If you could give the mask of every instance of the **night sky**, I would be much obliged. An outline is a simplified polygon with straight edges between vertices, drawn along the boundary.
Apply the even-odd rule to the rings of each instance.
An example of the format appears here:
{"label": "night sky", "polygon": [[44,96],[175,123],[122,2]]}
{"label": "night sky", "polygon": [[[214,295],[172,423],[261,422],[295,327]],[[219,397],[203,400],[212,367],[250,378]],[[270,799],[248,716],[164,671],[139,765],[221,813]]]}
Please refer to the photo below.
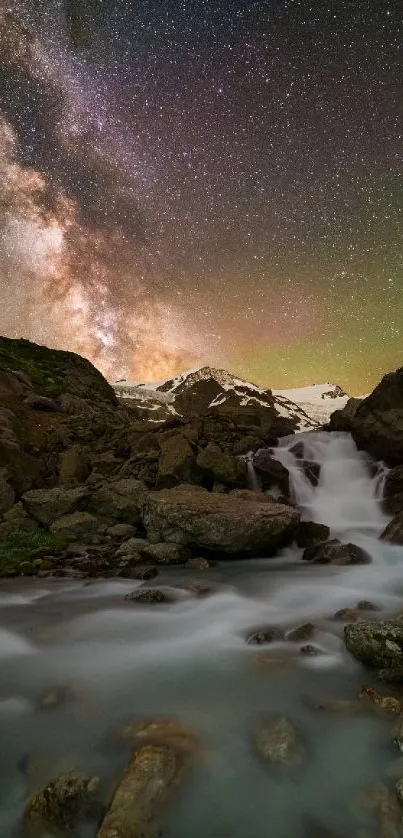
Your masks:
{"label": "night sky", "polygon": [[4,0],[0,13],[0,332],[79,352],[90,358],[109,378],[158,379],[206,363],[225,368],[259,384],[281,388],[327,381],[340,383],[351,393],[366,393],[385,372],[403,364],[403,17],[400,3],[359,0],[268,0],[264,2],[201,0]]}

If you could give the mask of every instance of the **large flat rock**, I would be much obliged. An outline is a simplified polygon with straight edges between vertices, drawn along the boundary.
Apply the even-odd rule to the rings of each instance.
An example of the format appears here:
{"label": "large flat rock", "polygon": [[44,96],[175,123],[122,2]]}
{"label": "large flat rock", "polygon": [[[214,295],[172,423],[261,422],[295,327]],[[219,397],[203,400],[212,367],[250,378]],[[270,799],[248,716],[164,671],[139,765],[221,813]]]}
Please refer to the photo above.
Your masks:
{"label": "large flat rock", "polygon": [[204,549],[226,554],[239,555],[273,555],[280,546],[291,540],[295,533],[299,522],[299,513],[292,507],[276,503],[264,495],[247,490],[236,490],[226,494],[209,492],[197,486],[184,484],[178,487],[150,493],[145,500],[142,514],[149,540],[153,542],[166,542]]}

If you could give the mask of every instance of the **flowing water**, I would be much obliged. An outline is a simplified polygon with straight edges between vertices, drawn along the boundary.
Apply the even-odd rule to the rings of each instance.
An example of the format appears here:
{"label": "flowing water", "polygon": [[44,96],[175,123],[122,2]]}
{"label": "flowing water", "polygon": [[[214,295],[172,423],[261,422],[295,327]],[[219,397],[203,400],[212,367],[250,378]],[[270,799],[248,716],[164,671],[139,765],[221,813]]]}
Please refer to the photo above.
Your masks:
{"label": "flowing water", "polygon": [[[332,536],[361,545],[372,557],[371,565],[348,568],[311,567],[301,561],[301,550],[292,545],[275,558],[219,562],[202,577],[216,583],[216,594],[201,600],[179,600],[175,605],[142,607],[124,602],[124,595],[138,584],[131,581],[60,582],[23,580],[3,583],[0,589],[0,772],[0,836],[6,838],[19,834],[17,826],[28,790],[47,782],[51,776],[72,768],[99,775],[106,788],[118,777],[128,757],[128,749],[116,744],[112,731],[137,717],[174,715],[200,735],[204,747],[195,758],[189,776],[164,816],[163,838],[301,838],[324,835],[324,827],[340,835],[359,835],[363,825],[355,796],[363,786],[382,780],[387,766],[398,755],[392,744],[391,722],[372,714],[338,716],[312,710],[305,698],[354,697],[368,676],[346,653],[342,640],[343,624],[331,618],[338,609],[355,606],[359,600],[371,600],[387,614],[403,609],[402,549],[377,540],[388,519],[381,512],[382,468],[376,470],[347,435],[314,432],[282,440],[274,455],[291,471],[292,491],[305,519],[329,524]],[[261,712],[285,712],[299,728],[307,750],[303,769],[289,776],[276,772],[255,753],[252,731]],[[245,638],[255,626],[270,624],[290,629],[312,620],[318,628],[313,643],[323,652],[317,657],[301,657],[298,644],[280,640],[264,648],[271,656],[262,662],[262,647],[245,644]],[[37,708],[41,695],[56,684],[73,685],[77,699],[48,711]],[[301,462],[291,451],[297,441],[304,444],[304,458],[321,464],[319,484],[314,488],[301,470]],[[181,586],[196,576],[193,572],[180,568],[162,572],[157,584]],[[76,835],[95,836],[96,826]]]}

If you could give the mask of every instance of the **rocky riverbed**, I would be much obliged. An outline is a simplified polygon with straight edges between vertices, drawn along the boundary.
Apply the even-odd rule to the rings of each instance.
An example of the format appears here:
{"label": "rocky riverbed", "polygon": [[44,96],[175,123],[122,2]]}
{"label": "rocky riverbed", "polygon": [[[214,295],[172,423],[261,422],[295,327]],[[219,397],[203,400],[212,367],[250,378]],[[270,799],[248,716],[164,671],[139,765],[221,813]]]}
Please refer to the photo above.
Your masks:
{"label": "rocky riverbed", "polygon": [[239,838],[356,836],[360,838],[403,838],[402,708],[403,704],[403,527],[401,435],[402,404],[401,371],[384,379],[368,400],[350,402],[333,416],[328,429],[294,435],[297,419],[280,415],[268,389],[263,405],[247,394],[195,416],[195,410],[166,422],[141,421],[130,405],[120,404],[104,378],[84,359],[21,341],[0,340],[0,731],[0,834],[6,838],[157,838]]}

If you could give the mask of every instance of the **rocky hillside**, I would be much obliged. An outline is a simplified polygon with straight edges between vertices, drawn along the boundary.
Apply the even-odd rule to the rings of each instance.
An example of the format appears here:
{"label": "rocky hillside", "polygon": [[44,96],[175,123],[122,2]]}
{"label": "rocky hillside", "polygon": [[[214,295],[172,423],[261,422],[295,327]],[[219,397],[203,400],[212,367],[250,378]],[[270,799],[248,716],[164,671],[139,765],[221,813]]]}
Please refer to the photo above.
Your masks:
{"label": "rocky hillside", "polygon": [[[132,383],[125,381],[116,382],[113,386],[119,398],[130,400],[139,412],[143,411],[148,417],[160,421],[174,415],[185,417],[198,416],[210,410],[224,414],[240,407],[252,418],[274,410],[279,416],[291,420],[296,430],[308,430],[317,428],[320,422],[310,416],[301,404],[298,404],[284,392],[273,393],[270,389],[262,389],[251,383],[237,378],[225,370],[208,367],[202,367],[156,385]],[[328,411],[324,421],[330,417]]]}
{"label": "rocky hillside", "polygon": [[[174,413],[165,421],[158,420],[131,400],[117,399],[113,389],[90,363],[74,354],[52,350],[25,341],[0,339],[0,574],[31,573],[58,575],[109,573],[115,575],[135,575],[142,561],[181,562],[202,551],[249,555],[255,552],[270,554],[293,534],[298,524],[298,515],[290,505],[267,500],[247,491],[246,463],[239,456],[275,444],[277,438],[292,433],[298,426],[299,416],[281,415],[269,390],[261,393],[240,383],[233,387],[209,377],[198,379],[170,394],[167,390],[158,391],[158,404],[170,407],[174,398]],[[183,415],[177,415],[180,403]],[[174,492],[182,484],[180,494]]]}

